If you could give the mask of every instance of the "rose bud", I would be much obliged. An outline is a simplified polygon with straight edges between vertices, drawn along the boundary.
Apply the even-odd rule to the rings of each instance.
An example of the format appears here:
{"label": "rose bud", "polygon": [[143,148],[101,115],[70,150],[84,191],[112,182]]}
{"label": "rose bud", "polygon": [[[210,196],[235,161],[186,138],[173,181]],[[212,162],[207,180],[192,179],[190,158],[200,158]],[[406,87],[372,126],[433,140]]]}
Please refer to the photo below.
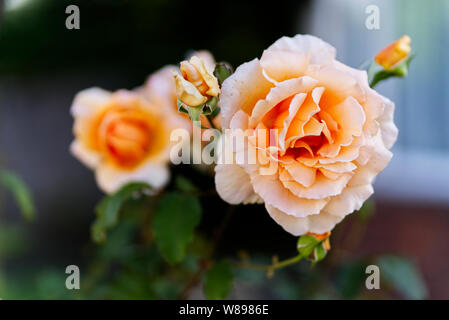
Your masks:
{"label": "rose bud", "polygon": [[407,34],[400,38],[400,39],[389,45],[383,49],[376,55],[375,60],[378,64],[382,66],[386,69],[389,70],[396,66],[400,62],[404,60],[409,54],[411,50],[410,44],[411,40]]}
{"label": "rose bud", "polygon": [[321,261],[326,256],[328,251],[331,249],[330,244],[329,238],[330,236],[330,232],[327,232],[322,234],[310,233],[305,234],[313,237],[317,240],[321,242],[314,248],[312,252],[309,256],[308,259],[309,259],[314,263]]}
{"label": "rose bud", "polygon": [[322,234],[310,233],[310,232],[305,235],[312,236],[318,240],[319,241],[323,241],[322,243],[324,247],[325,250],[328,251],[331,249],[329,238],[331,233],[330,231],[327,232]]}
{"label": "rose bud", "polygon": [[175,73],[176,91],[178,99],[185,104],[191,107],[197,107],[203,104],[213,97],[217,97],[220,91],[217,78],[213,74],[213,70],[207,69],[203,60],[197,56],[192,56],[190,60],[181,62],[180,67],[181,74]]}

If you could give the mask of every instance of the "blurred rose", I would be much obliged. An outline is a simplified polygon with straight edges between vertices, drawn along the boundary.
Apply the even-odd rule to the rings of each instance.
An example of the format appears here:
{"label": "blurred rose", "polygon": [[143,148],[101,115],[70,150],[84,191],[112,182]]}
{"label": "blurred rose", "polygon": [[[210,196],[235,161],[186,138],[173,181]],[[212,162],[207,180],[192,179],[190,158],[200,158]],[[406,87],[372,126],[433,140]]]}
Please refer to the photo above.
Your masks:
{"label": "blurred rose", "polygon": [[[369,87],[366,72],[351,68],[335,60],[335,48],[318,38],[306,35],[298,35],[292,38],[282,37],[266,50],[260,60],[256,59],[242,65],[223,83],[220,101],[223,128],[248,130],[248,144],[236,152],[247,154],[254,148],[260,154],[266,154],[263,164],[257,156],[257,164],[217,164],[216,169],[216,186],[219,194],[226,201],[233,204],[263,202],[270,216],[286,230],[296,236],[311,232],[321,234],[329,231],[348,214],[359,209],[373,192],[372,182],[377,174],[385,168],[392,156],[390,149],[397,138],[397,129],[393,122],[394,104]],[[274,144],[267,135],[265,139],[254,139],[257,129],[277,129],[279,133]],[[275,162],[277,166],[276,172],[263,175],[263,168],[270,166]]]}
{"label": "blurred rose", "polygon": [[400,39],[389,45],[383,49],[376,55],[375,60],[378,64],[382,66],[386,69],[389,70],[393,68],[406,58],[407,58],[411,50],[410,44],[411,40],[409,36],[405,35],[400,38]]}
{"label": "blurred rose", "polygon": [[113,93],[97,88],[91,88],[77,93],[70,111],[74,118],[74,125],[73,130],[75,138],[71,146],[72,153],[82,162],[91,169],[95,170],[97,182],[100,188],[107,193],[115,192],[124,185],[132,181],[145,182],[157,189],[163,186],[169,181],[169,171],[168,166],[170,146],[170,133],[172,129],[187,126],[170,109],[164,101],[156,99],[147,100],[134,92],[122,90]]}
{"label": "blurred rose", "polygon": [[192,126],[188,114],[178,112],[177,100],[175,84],[171,71],[177,68],[171,65],[168,65],[149,76],[143,87],[136,89],[146,100],[155,105],[165,106],[167,112],[171,113],[173,117],[178,117],[178,121],[183,122],[185,126],[191,129]]}

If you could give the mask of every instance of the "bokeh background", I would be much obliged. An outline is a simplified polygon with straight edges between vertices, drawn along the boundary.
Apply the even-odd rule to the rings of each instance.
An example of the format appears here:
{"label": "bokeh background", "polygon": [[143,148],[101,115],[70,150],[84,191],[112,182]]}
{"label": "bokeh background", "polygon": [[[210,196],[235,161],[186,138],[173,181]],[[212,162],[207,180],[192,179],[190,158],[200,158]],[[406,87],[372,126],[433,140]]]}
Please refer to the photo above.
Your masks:
{"label": "bokeh background", "polygon": [[[368,220],[354,215],[339,226],[332,240],[334,254],[324,266],[311,272],[304,266],[264,282],[253,275],[237,284],[233,298],[367,298],[369,293],[363,291],[365,259],[380,255],[408,257],[424,283],[411,281],[408,268],[391,271],[394,277],[399,277],[399,287],[368,296],[372,298],[416,298],[449,299],[449,154],[449,103],[449,61],[445,59],[449,46],[449,2],[444,0],[346,0],[284,1],[265,5],[254,2],[157,0],[69,0],[8,0],[1,2],[0,25],[0,165],[19,174],[31,189],[37,210],[35,222],[24,223],[12,198],[3,193],[1,198],[0,251],[0,294],[7,298],[64,298],[65,265],[89,266],[96,249],[90,240],[89,228],[94,218],[94,206],[103,197],[95,183],[92,173],[71,156],[68,150],[72,137],[72,120],[69,110],[74,95],[85,87],[98,86],[111,90],[136,87],[142,84],[148,75],[166,64],[176,64],[191,49],[209,49],[218,61],[225,60],[236,66],[261,55],[262,51],[281,36],[309,33],[320,37],[337,48],[337,59],[356,68],[386,45],[404,34],[410,35],[416,57],[406,80],[391,79],[379,85],[378,90],[396,103],[395,119],[400,131],[391,165],[377,178],[374,199],[374,211]],[[233,254],[243,247],[262,254],[294,252],[294,240],[269,218],[261,206],[238,207],[229,227],[232,233],[221,247],[223,252]],[[206,230],[218,219],[210,214],[225,208],[217,199],[204,200],[205,218],[201,227]],[[67,30],[65,8],[71,4],[79,5],[81,15],[81,30]],[[374,4],[380,8],[380,30],[369,30],[365,27],[366,7]],[[184,173],[200,185],[213,187],[212,181],[206,177],[179,166],[175,171]],[[120,294],[112,298],[146,298],[119,288]],[[111,250],[122,250],[120,242]],[[108,296],[97,294],[89,297],[103,298]],[[201,297],[201,292],[194,293],[192,297]]]}

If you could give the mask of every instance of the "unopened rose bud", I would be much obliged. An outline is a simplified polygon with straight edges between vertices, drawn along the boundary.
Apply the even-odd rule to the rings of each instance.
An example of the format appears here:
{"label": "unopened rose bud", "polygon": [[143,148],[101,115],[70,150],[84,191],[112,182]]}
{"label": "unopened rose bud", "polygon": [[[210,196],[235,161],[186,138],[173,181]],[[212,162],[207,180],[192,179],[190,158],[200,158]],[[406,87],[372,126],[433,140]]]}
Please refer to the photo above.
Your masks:
{"label": "unopened rose bud", "polygon": [[403,37],[391,44],[386,47],[377,54],[375,58],[375,61],[386,69],[389,70],[396,66],[400,62],[404,60],[409,54],[411,50],[410,44],[411,40],[408,35],[404,35]]}
{"label": "unopened rose bud", "polygon": [[306,257],[307,258],[315,263],[323,259],[331,248],[329,238],[331,233],[330,231],[322,234],[318,234],[309,232],[305,234],[298,239],[297,247],[298,251],[302,257]]}
{"label": "unopened rose bud", "polygon": [[175,73],[176,90],[178,99],[185,104],[191,107],[196,107],[203,104],[213,97],[217,97],[220,91],[218,81],[216,77],[206,69],[204,62],[201,58],[194,56],[189,59],[191,60],[181,62],[180,67],[181,74]]}
{"label": "unopened rose bud", "polygon": [[329,238],[331,233],[330,231],[322,234],[310,233],[308,233],[305,235],[314,237],[315,239],[321,242],[318,246],[316,246],[308,258],[314,262],[317,262],[323,259],[331,248]]}
{"label": "unopened rose bud", "polygon": [[327,232],[322,234],[310,233],[310,232],[305,235],[316,237],[315,238],[320,241],[325,240],[322,242],[326,251],[329,251],[331,248],[329,239],[331,232],[329,231]]}

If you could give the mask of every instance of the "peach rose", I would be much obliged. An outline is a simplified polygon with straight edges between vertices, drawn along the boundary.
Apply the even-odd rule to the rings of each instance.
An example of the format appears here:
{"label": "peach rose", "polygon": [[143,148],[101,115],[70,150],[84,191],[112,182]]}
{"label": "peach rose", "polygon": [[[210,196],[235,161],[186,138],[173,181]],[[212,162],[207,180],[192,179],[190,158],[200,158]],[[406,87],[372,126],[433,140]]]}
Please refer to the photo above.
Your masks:
{"label": "peach rose", "polygon": [[[255,164],[244,163],[218,164],[215,169],[216,173],[215,180],[218,194],[230,204],[263,202],[271,217],[287,231],[294,235],[301,235],[309,232],[321,234],[329,231],[347,215],[359,209],[373,192],[372,184],[376,175],[385,168],[393,155],[389,150],[395,142],[398,131],[393,122],[394,104],[369,87],[366,72],[354,69],[335,60],[335,49],[321,39],[307,35],[298,35],[292,38],[284,37],[265,50],[260,60],[256,59],[242,65],[223,84],[220,99],[222,128],[233,130],[246,130],[248,138],[245,147],[234,151],[234,157],[241,153],[248,155],[253,149],[257,150],[258,156]],[[274,144],[268,135],[263,139],[254,139],[259,129],[275,129],[278,133]],[[274,173],[266,174],[261,170],[275,163],[278,167]],[[266,154],[264,161],[260,161],[260,154]]]}
{"label": "peach rose", "polygon": [[76,95],[71,110],[74,120],[73,132],[76,138],[71,145],[71,153],[88,167],[95,170],[97,183],[101,189],[107,193],[114,192],[127,183],[134,181],[145,182],[157,189],[163,186],[169,181],[169,171],[168,166],[170,146],[170,133],[172,129],[186,126],[169,108],[163,101],[158,99],[146,100],[135,92],[123,90],[112,93],[99,88],[91,88],[82,91]]}

